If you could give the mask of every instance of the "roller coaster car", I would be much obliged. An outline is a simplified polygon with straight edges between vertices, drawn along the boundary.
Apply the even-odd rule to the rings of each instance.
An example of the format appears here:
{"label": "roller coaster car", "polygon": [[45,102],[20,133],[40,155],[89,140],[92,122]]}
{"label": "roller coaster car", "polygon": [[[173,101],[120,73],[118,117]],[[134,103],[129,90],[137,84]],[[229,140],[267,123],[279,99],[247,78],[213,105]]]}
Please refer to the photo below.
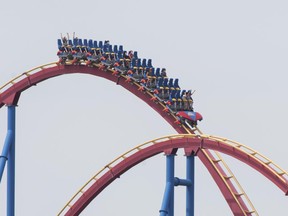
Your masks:
{"label": "roller coaster car", "polygon": [[191,124],[192,125],[197,125],[197,121],[201,121],[203,118],[201,114],[197,112],[191,111],[178,111],[176,114],[176,116],[178,116],[181,122],[184,123],[185,121]]}

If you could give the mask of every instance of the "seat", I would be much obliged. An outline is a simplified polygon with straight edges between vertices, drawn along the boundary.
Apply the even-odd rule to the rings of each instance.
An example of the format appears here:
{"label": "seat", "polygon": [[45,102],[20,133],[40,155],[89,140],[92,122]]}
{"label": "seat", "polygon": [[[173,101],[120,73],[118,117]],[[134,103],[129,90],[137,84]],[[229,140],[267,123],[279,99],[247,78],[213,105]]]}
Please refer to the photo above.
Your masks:
{"label": "seat", "polygon": [[136,51],[134,51],[133,57],[137,59],[138,59],[138,52]]}
{"label": "seat", "polygon": [[93,44],[94,49],[98,48],[98,46],[97,41],[94,41]]}
{"label": "seat", "polygon": [[155,68],[152,67],[151,74],[152,77],[155,78],[156,78],[155,72]]}
{"label": "seat", "polygon": [[180,81],[178,80],[180,79],[176,78],[173,85],[175,90],[180,90],[181,89],[178,83]]}
{"label": "seat", "polygon": [[118,46],[116,45],[114,45],[113,49],[114,53],[118,53]]}
{"label": "seat", "polygon": [[147,66],[149,67],[153,67],[152,64],[152,59],[148,59]]}
{"label": "seat", "polygon": [[157,78],[160,77],[161,77],[160,72],[160,68],[156,68],[156,70],[155,74]]}
{"label": "seat", "polygon": [[170,105],[169,107],[172,111],[176,112],[177,110],[177,103],[178,105],[177,101],[176,96],[177,91],[176,90],[172,90],[170,93],[169,98]]}
{"label": "seat", "polygon": [[113,46],[111,45],[108,46],[108,50],[111,54],[113,51]]}
{"label": "seat", "polygon": [[168,79],[165,79],[164,77],[163,86],[167,91],[169,88],[168,83]]}
{"label": "seat", "polygon": [[176,92],[175,96],[177,105],[176,108],[177,111],[182,110],[183,104],[181,103],[183,103],[181,95],[181,91],[180,90],[176,90]]}
{"label": "seat", "polygon": [[76,47],[78,46],[78,40],[79,39],[75,38],[73,40],[73,46]]}
{"label": "seat", "polygon": [[107,45],[103,45],[102,49],[104,52],[105,53],[109,53],[109,46]]}
{"label": "seat", "polygon": [[83,47],[83,44],[82,39],[78,39],[78,45],[77,46]]}
{"label": "seat", "polygon": [[[182,92],[182,94],[180,90],[177,90],[176,93],[176,98],[179,102],[179,100],[182,101],[182,97],[183,95],[186,91],[184,89]],[[184,93],[183,92],[184,91]]]}
{"label": "seat", "polygon": [[94,48],[93,41],[92,39],[89,39],[88,43],[88,47],[91,49],[93,49]]}
{"label": "seat", "polygon": [[173,78],[170,78],[168,84],[168,86],[170,90],[174,90],[175,88],[174,87]]}
{"label": "seat", "polygon": [[101,48],[102,50],[103,46],[103,41],[99,41],[98,44],[98,48]]}
{"label": "seat", "polygon": [[163,68],[162,67],[160,75],[163,77],[168,78],[167,75],[166,70],[167,69]]}
{"label": "seat", "polygon": [[104,53],[106,54],[110,53],[109,52],[108,46],[103,46],[103,48],[102,48]]}
{"label": "seat", "polygon": [[175,96],[175,97],[177,100],[181,99],[181,93],[180,95],[181,91],[179,90],[174,90],[176,91]]}
{"label": "seat", "polygon": [[84,39],[83,42],[82,50],[83,52],[87,52],[88,50],[88,40],[86,39]]}
{"label": "seat", "polygon": [[132,68],[137,67],[137,63],[135,58],[132,58],[131,65]]}
{"label": "seat", "polygon": [[123,52],[119,51],[118,52],[118,59],[123,59]]}
{"label": "seat", "polygon": [[172,90],[170,93],[169,98],[170,102],[178,100],[176,98],[176,93],[177,91],[176,90]]}
{"label": "seat", "polygon": [[181,100],[182,98],[186,92],[186,90],[182,90],[180,96]]}
{"label": "seat", "polygon": [[[137,67],[139,67],[137,68],[142,67],[141,61],[142,60],[138,58],[136,62],[137,62]],[[134,59],[134,58],[133,57],[133,59]]]}
{"label": "seat", "polygon": [[83,40],[83,45],[86,47],[88,47],[88,40],[86,39]]}
{"label": "seat", "polygon": [[62,42],[62,40],[60,39],[57,40],[58,45],[58,49],[61,51],[65,50],[64,49]]}
{"label": "seat", "polygon": [[142,61],[142,67],[145,68],[147,67],[147,60],[144,58]]}

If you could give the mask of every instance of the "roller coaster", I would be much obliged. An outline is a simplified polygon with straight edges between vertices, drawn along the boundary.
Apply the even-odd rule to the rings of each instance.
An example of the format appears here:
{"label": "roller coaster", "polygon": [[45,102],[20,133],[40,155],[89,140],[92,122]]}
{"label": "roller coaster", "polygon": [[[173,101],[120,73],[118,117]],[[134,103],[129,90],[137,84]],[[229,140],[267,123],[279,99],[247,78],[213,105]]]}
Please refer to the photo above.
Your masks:
{"label": "roller coaster", "polygon": [[73,40],[68,40],[64,37],[66,39],[58,39],[58,48],[59,64],[66,64],[66,60],[71,60],[71,64],[78,65],[84,62],[89,66],[94,66],[98,63],[101,63],[100,69],[105,70],[110,69],[114,71],[113,74],[119,77],[125,76],[127,82],[133,81],[141,85],[138,90],[144,91],[144,90],[154,94],[153,100],[166,104],[166,109],[164,110],[178,116],[178,123],[182,122],[183,123],[190,127],[197,125],[197,121],[203,120],[201,114],[193,111],[193,102],[191,90],[181,90],[179,83],[179,79],[168,78],[165,68],[153,68],[151,59],[142,59],[138,58],[138,52],[130,50],[129,52],[123,50],[123,46],[110,45],[109,41],[102,42],[102,41],[97,42],[92,40],[82,39],[75,38]]}
{"label": "roller coaster", "polygon": [[[203,134],[196,124],[203,119],[201,114],[194,111],[191,91],[182,90],[177,79],[168,78],[165,69],[153,67],[151,59],[140,59],[137,52],[123,50],[123,46],[112,45],[107,41],[82,40],[77,38],[71,40],[63,39],[58,39],[58,61],[34,68],[21,74],[0,87],[0,108],[7,107],[8,124],[7,133],[0,159],[0,180],[2,180],[3,173],[7,162],[7,216],[15,216],[15,139],[16,109],[22,92],[38,83],[57,76],[77,73],[94,75],[112,81],[135,95],[162,116],[179,134],[158,138],[137,146],[121,155],[103,168],[84,184],[58,213],[57,215],[78,215],[107,187],[128,170],[147,159],[161,153],[166,155],[166,184],[162,204],[159,211],[160,216],[174,216],[174,186],[186,186],[186,216],[194,216],[194,161],[197,156],[207,169],[218,186],[233,215],[258,215],[258,213],[234,175],[219,153],[227,154],[248,165],[263,175],[279,188],[284,194],[288,196],[288,173],[277,165],[271,160],[249,147],[242,144],[225,138]],[[174,168],[174,160],[178,149],[184,149],[186,160],[186,179],[175,177]]]}

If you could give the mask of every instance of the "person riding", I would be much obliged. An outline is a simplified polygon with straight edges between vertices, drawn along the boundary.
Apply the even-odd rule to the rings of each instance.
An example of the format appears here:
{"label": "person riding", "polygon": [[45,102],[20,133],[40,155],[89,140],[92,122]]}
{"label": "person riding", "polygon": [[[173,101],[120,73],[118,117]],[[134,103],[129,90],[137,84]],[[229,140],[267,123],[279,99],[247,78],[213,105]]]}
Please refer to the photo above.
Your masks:
{"label": "person riding", "polygon": [[161,76],[162,77],[164,78],[167,77],[166,69],[164,68],[163,67],[160,74]]}
{"label": "person riding", "polygon": [[187,102],[187,109],[191,111],[193,111],[193,103],[192,94],[193,94],[190,89],[189,92],[188,90],[186,94]]}

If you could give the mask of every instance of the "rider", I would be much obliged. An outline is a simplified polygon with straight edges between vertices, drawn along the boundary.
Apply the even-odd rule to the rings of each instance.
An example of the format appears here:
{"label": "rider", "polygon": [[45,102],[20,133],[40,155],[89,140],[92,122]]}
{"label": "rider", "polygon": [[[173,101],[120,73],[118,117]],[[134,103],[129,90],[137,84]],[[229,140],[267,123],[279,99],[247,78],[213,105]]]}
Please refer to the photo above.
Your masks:
{"label": "rider", "polygon": [[164,78],[167,77],[166,69],[164,68],[163,67],[160,74],[161,76],[162,77]]}
{"label": "rider", "polygon": [[190,90],[186,92],[185,92],[182,97],[183,105],[183,107],[184,111],[193,111],[193,102],[191,90]]}
{"label": "rider", "polygon": [[186,96],[187,100],[188,110],[193,111],[193,102],[191,90],[189,90],[188,92],[187,90]]}

